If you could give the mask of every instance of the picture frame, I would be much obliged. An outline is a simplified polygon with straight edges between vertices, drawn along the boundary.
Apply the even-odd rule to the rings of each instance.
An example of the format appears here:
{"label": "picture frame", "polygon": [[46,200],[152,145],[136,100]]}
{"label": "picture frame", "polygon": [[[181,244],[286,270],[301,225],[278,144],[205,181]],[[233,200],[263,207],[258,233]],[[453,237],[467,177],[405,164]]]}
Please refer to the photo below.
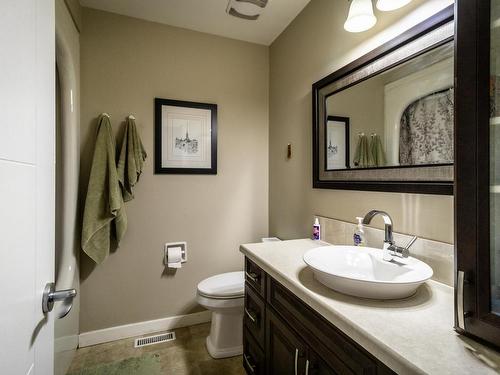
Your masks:
{"label": "picture frame", "polygon": [[155,174],[217,174],[217,104],[212,104],[159,98],[155,98],[154,103],[155,138],[154,166]]}
{"label": "picture frame", "polygon": [[325,170],[327,171],[350,168],[350,153],[349,142],[350,120],[348,117],[336,116],[327,116],[325,123],[325,153],[324,151],[325,159]]}

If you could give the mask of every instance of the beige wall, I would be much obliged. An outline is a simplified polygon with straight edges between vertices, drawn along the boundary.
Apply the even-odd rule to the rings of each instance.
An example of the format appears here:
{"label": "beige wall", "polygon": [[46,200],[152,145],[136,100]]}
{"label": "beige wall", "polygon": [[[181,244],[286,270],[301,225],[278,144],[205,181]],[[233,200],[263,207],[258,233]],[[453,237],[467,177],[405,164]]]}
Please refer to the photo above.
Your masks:
{"label": "beige wall", "polygon": [[384,86],[385,84],[383,76],[376,76],[348,89],[339,92],[327,98],[326,103],[327,116],[343,116],[349,118],[350,130],[349,139],[350,165],[354,169],[354,157],[359,137],[359,133],[364,132],[369,140],[372,133],[378,134],[384,143]]}
{"label": "beige wall", "polygon": [[[82,256],[81,313],[80,323],[82,332],[130,323],[200,311],[195,301],[196,285],[200,280],[214,274],[243,269],[243,259],[237,247],[240,243],[257,241],[268,232],[268,105],[269,59],[266,47],[83,8],[84,27],[81,37],[82,114],[81,119],[82,161],[81,165],[82,191],[86,190],[93,144],[96,116],[103,111],[110,113],[115,131],[120,129],[125,116],[132,113],[136,116],[139,130],[149,155],[143,175],[137,187],[135,200],[126,204],[129,227],[120,248],[101,265],[94,268],[87,257]],[[218,103],[218,176],[153,175],[153,97]],[[174,276],[165,274],[162,259],[164,242],[188,241],[188,262]]]}
{"label": "beige wall", "polygon": [[[453,0],[416,0],[401,10],[384,14],[378,12],[379,20],[378,25],[368,32],[357,34],[346,33],[343,28],[348,5],[348,1],[312,0],[309,4],[270,47],[270,227],[270,234],[285,238],[309,237],[311,229],[311,216],[315,214],[353,222],[355,218],[374,208],[389,211],[395,222],[395,230],[445,242],[453,242],[453,197],[441,196],[312,189],[311,112],[311,84],[395,36],[450,4]],[[293,146],[293,156],[291,160],[286,160],[286,145],[289,141]]]}

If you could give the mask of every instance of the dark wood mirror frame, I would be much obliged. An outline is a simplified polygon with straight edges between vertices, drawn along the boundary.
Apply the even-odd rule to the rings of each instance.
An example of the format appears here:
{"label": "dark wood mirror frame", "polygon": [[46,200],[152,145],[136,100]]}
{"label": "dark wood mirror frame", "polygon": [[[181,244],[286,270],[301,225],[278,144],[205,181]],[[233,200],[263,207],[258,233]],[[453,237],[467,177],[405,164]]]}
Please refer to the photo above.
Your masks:
{"label": "dark wood mirror frame", "polygon": [[[321,141],[319,135],[319,128],[324,125],[320,115],[320,100],[326,100],[320,94],[320,90],[379,59],[449,22],[454,20],[454,6],[451,5],[438,13],[395,38],[342,68],[313,84],[312,88],[313,140],[313,188],[396,192],[453,195],[453,180],[447,181],[409,180],[357,180],[320,180],[320,153]],[[421,166],[397,166],[395,167],[383,167],[387,169],[412,168],[417,170]],[[398,61],[398,65],[416,56],[410,56],[404,60]],[[443,44],[454,40],[444,40]],[[427,51],[421,50],[418,55],[422,54]],[[354,82],[351,86],[362,81]],[[375,73],[380,74],[383,70]]]}

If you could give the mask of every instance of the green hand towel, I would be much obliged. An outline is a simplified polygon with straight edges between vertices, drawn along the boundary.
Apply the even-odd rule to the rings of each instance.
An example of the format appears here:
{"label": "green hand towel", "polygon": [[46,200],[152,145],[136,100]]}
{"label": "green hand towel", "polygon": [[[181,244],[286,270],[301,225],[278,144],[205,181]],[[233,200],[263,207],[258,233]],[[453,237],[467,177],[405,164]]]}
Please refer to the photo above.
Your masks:
{"label": "green hand towel", "polygon": [[84,211],[81,245],[84,252],[99,265],[109,254],[112,234],[119,244],[127,228],[127,219],[124,209],[124,205],[117,174],[115,156],[115,143],[110,122],[109,116],[103,114],[99,117],[93,158]]}
{"label": "green hand towel", "polygon": [[376,134],[373,134],[371,140],[370,146],[370,150],[373,160],[374,167],[375,166],[385,166],[386,164],[386,160],[385,151],[384,151],[380,137]]}
{"label": "green hand towel", "polygon": [[134,199],[133,188],[137,183],[142,172],[144,161],[146,160],[147,154],[142,143],[136,127],[135,120],[131,115],[127,119],[123,141],[121,147],[120,156],[117,169],[118,173],[118,177],[123,195],[124,202]]}

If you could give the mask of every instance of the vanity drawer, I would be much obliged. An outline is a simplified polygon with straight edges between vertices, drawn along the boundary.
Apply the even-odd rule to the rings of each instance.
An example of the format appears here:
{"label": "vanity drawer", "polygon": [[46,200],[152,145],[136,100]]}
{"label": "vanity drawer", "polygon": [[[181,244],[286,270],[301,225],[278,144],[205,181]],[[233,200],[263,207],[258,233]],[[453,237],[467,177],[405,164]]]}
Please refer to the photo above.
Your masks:
{"label": "vanity drawer", "polygon": [[261,347],[264,348],[265,336],[265,303],[263,299],[251,288],[247,286],[245,289],[245,299],[244,322],[246,329],[250,332]]}
{"label": "vanity drawer", "polygon": [[251,286],[263,297],[265,296],[265,272],[257,265],[249,259],[245,257],[245,279],[247,283]]}
{"label": "vanity drawer", "polygon": [[294,327],[307,343],[337,374],[373,374],[390,373],[389,369],[329,322],[317,313],[271,277],[268,277],[267,301],[290,326]]}
{"label": "vanity drawer", "polygon": [[248,375],[265,375],[265,356],[263,351],[246,328],[244,328],[243,341],[243,365]]}

